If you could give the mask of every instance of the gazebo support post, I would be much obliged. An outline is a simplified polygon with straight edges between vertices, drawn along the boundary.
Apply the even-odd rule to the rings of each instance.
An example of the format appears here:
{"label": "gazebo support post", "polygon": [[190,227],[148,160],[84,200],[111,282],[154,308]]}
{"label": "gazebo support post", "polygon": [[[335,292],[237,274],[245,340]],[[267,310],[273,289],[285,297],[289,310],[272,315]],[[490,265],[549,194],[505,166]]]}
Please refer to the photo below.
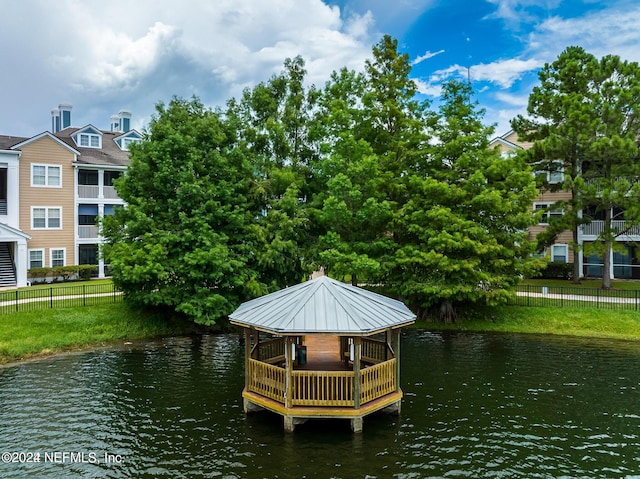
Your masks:
{"label": "gazebo support post", "polygon": [[364,417],[361,416],[351,419],[351,430],[355,433],[361,433],[363,430],[363,418]]}
{"label": "gazebo support post", "polygon": [[393,344],[392,339],[393,333],[391,329],[387,329],[385,333],[385,343],[386,341],[385,350],[385,360],[391,359],[389,357],[390,350],[389,352],[389,347],[393,347],[392,344]]}
{"label": "gazebo support post", "polygon": [[401,338],[399,329],[394,330],[395,338],[395,345],[394,350],[396,360],[397,358],[396,365],[396,391],[400,391],[400,369],[401,371],[400,364],[400,340]]}
{"label": "gazebo support post", "polygon": [[293,342],[291,336],[285,336],[285,365],[286,369],[285,380],[285,407],[289,410],[292,406],[292,398],[293,394],[292,387],[292,377],[293,363],[292,346]]}
{"label": "gazebo support post", "polygon": [[251,332],[250,328],[245,328],[245,390],[249,387],[250,382],[249,375],[249,363],[251,352]]}
{"label": "gazebo support post", "polygon": [[361,384],[361,376],[360,372],[361,364],[361,337],[357,335],[354,339],[354,358],[353,362],[354,380],[354,408],[359,410],[360,406]]}

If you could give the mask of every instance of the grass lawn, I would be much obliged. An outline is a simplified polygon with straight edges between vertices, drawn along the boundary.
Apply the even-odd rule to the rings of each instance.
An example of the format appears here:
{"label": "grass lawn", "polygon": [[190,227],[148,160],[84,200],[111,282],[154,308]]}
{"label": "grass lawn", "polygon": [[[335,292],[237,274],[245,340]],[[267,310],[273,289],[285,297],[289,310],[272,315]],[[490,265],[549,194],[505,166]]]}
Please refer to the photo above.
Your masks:
{"label": "grass lawn", "polygon": [[491,331],[513,333],[528,333],[623,339],[630,340],[640,340],[640,312],[632,311],[584,308],[524,307],[520,306],[502,306],[468,314],[464,318],[452,323],[418,321],[413,327],[438,330],[477,331]]}
{"label": "grass lawn", "polygon": [[123,303],[116,304],[12,313],[0,316],[0,364],[27,358],[59,352],[76,350],[123,340],[130,340],[193,332],[195,328],[186,323],[179,325],[172,324],[160,315],[130,308]]}

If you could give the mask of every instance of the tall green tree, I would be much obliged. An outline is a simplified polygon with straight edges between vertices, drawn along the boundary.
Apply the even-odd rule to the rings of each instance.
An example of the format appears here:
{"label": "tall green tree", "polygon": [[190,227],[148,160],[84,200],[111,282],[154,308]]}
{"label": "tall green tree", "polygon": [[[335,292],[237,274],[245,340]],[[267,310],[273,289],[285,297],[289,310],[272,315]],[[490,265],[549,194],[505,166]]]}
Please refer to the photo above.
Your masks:
{"label": "tall green tree", "polygon": [[104,254],[111,266],[114,281],[125,293],[127,300],[138,304],[171,308],[201,324],[210,324],[233,311],[241,302],[264,291],[260,283],[254,255],[255,236],[252,227],[257,211],[252,198],[252,166],[233,145],[235,135],[217,114],[205,108],[197,98],[190,101],[174,98],[168,105],[158,104],[144,142],[138,147],[132,149],[130,165],[125,175],[116,184],[119,195],[127,203],[112,216],[104,219],[103,231],[106,241]]}
{"label": "tall green tree", "polygon": [[397,206],[405,200],[400,177],[423,153],[423,148],[428,142],[428,120],[431,116],[426,102],[417,102],[415,82],[410,78],[411,68],[408,55],[398,51],[397,41],[387,34],[372,48],[372,58],[366,62],[363,75],[345,69],[334,73],[322,93],[316,128],[323,132],[320,143],[323,156],[316,171],[319,183],[327,186],[319,189],[315,204],[318,212],[317,223],[324,227],[318,242],[316,259],[336,274],[350,276],[355,285],[360,277],[369,282],[382,282],[388,273],[395,246],[392,222]]}
{"label": "tall green tree", "polygon": [[399,211],[394,231],[399,242],[393,286],[415,307],[426,309],[438,305],[451,313],[455,304],[466,302],[496,304],[506,299],[520,276],[533,272],[538,262],[530,256],[533,246],[527,239],[527,227],[533,223],[531,204],[537,193],[531,171],[518,157],[502,158],[496,150],[489,148],[489,140],[494,128],[482,125],[483,110],[478,110],[472,100],[472,88],[466,83],[451,81],[443,86],[443,102],[440,108],[440,119],[435,127],[437,140],[430,148],[424,164],[417,164],[406,176],[408,200]]}
{"label": "tall green tree", "polygon": [[305,249],[309,233],[309,222],[306,207],[307,200],[312,194],[310,187],[311,163],[317,155],[316,146],[310,134],[312,111],[318,95],[313,87],[307,88],[304,84],[306,73],[304,61],[301,57],[285,60],[283,71],[250,89],[245,89],[240,101],[230,100],[225,116],[237,126],[238,137],[236,143],[253,167],[254,184],[260,212],[255,225],[256,236],[260,242],[254,253],[258,264],[262,280],[273,290],[297,283],[303,278],[306,268],[304,263]]}
{"label": "tall green tree", "polygon": [[367,124],[361,99],[367,87],[362,74],[343,69],[334,73],[322,92],[315,120],[320,139],[321,158],[315,163],[314,178],[319,188],[312,205],[315,209],[314,222],[319,226],[318,239],[311,251],[316,263],[338,276],[350,276],[353,285],[357,284],[359,279],[376,282],[380,274],[381,261],[392,243],[388,233],[393,212],[384,187],[387,176],[382,171],[378,156],[362,134]]}
{"label": "tall green tree", "polygon": [[[638,176],[638,139],[640,135],[640,69],[635,62],[622,62],[618,56],[607,56],[599,60],[579,47],[573,46],[563,51],[555,62],[546,65],[539,73],[541,84],[535,87],[529,99],[528,118],[519,115],[511,124],[521,139],[534,141],[533,148],[524,153],[537,171],[561,172],[564,180],[551,184],[547,180],[540,186],[551,191],[568,191],[571,197],[553,206],[557,209],[563,209],[565,215],[552,221],[546,234],[540,237],[543,242],[551,243],[560,232],[567,229],[572,231],[574,282],[581,278],[579,229],[595,219],[587,213],[594,212],[603,217],[603,225],[591,250],[603,258],[603,288],[611,288],[611,254],[617,238],[640,223],[637,208],[639,191],[633,178]],[[617,214],[624,214],[624,222],[618,221]]]}

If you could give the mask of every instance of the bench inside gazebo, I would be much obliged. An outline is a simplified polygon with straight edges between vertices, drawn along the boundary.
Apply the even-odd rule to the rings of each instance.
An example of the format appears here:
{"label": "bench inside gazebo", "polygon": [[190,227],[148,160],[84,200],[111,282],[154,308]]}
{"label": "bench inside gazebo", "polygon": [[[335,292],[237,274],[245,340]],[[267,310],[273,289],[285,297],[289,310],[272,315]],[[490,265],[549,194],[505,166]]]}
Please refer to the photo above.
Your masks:
{"label": "bench inside gazebo", "polygon": [[295,426],[311,418],[349,418],[354,432],[361,432],[365,415],[382,410],[399,413],[402,396],[400,385],[400,327],[415,322],[415,316],[402,302],[323,276],[315,279],[242,304],[230,317],[231,323],[245,328],[245,386],[243,394],[245,412],[265,409],[283,415],[285,431],[293,431]]}

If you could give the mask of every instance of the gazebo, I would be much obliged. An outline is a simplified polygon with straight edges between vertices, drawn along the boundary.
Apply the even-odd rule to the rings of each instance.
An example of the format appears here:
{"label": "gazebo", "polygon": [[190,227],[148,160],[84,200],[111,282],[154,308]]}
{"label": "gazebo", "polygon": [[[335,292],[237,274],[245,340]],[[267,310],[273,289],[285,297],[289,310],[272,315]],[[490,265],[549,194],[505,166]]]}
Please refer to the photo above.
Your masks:
{"label": "gazebo", "polygon": [[285,431],[293,431],[296,425],[312,418],[339,418],[350,419],[353,432],[361,432],[365,415],[382,410],[398,414],[403,393],[400,387],[400,328],[415,321],[416,316],[401,302],[367,290],[334,280],[326,276],[320,277],[244,303],[229,316],[230,322],[245,329],[245,386],[242,394],[246,413],[264,409],[283,415]]}

